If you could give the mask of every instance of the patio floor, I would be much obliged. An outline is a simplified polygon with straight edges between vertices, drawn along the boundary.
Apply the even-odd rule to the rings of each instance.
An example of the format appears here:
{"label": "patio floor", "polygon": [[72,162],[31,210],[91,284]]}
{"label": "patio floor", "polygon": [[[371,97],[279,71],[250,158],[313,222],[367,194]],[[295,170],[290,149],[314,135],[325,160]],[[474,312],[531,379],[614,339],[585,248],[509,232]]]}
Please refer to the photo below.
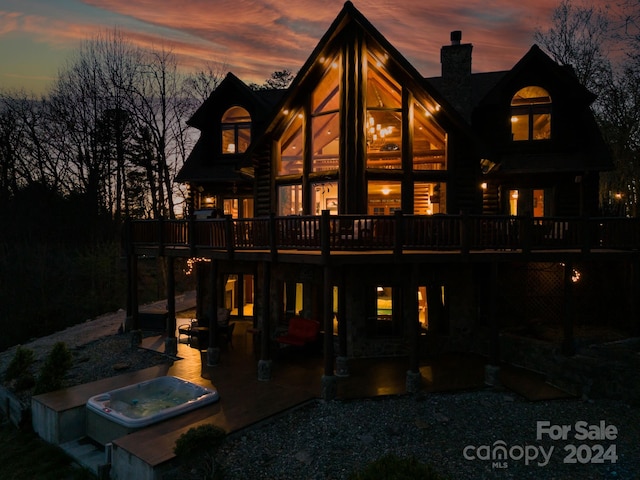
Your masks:
{"label": "patio floor", "polygon": [[[113,449],[153,469],[174,458],[173,448],[180,435],[196,425],[211,423],[231,433],[235,433],[320,397],[323,361],[321,352],[309,354],[292,349],[280,349],[273,361],[271,381],[259,381],[257,377],[258,359],[254,353],[253,335],[246,331],[253,323],[241,320],[236,322],[232,346],[222,349],[219,365],[207,366],[206,352],[201,352],[184,343],[178,342],[178,359],[169,365],[129,373],[100,381],[99,392],[90,391],[97,385],[74,387],[75,396],[90,396],[161,375],[173,375],[207,387],[215,386],[220,395],[220,401],[137,431],[113,441]],[[400,395],[406,393],[407,358],[384,358],[380,359],[349,359],[349,377],[337,378],[337,399],[367,398],[386,395]],[[469,354],[448,354],[429,361],[423,360],[420,367],[424,392],[451,391],[484,388],[485,357]],[[541,377],[526,371],[505,367],[501,378],[506,386],[532,400],[560,397],[566,394],[547,385]],[[164,352],[166,340],[162,335],[144,338],[142,347]],[[70,399],[68,390],[61,399]],[[178,324],[185,322],[178,319]]]}

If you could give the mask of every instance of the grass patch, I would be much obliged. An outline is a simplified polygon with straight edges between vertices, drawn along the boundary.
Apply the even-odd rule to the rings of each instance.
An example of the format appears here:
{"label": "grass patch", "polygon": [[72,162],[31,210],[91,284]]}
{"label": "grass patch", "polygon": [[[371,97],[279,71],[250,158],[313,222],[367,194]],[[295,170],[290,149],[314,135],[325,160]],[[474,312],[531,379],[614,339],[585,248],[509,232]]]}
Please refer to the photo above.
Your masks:
{"label": "grass patch", "polygon": [[3,425],[0,429],[0,477],[4,480],[22,480],[26,479],[49,480],[95,480],[95,476],[88,471],[73,464],[70,457],[57,447],[47,443],[32,433],[19,430],[9,425]]}

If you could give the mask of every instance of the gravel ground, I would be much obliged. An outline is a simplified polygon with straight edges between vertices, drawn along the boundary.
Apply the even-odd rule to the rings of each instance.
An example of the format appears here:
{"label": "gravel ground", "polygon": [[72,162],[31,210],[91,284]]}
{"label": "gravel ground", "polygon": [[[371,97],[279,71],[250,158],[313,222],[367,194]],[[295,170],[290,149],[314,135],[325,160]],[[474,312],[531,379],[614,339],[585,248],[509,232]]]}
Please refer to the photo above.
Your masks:
{"label": "gravel ground", "polygon": [[[221,448],[217,457],[225,472],[225,478],[244,479],[341,479],[386,453],[415,457],[451,479],[569,479],[640,479],[640,410],[616,401],[600,400],[593,401],[563,400],[531,402],[508,392],[483,390],[452,394],[430,394],[345,402],[314,402],[256,428],[231,436]],[[548,421],[550,426],[570,425],[566,440],[545,435],[537,440],[537,422]],[[503,461],[484,460],[497,444],[506,446],[507,456]],[[607,434],[610,439],[580,440],[582,423],[576,428],[576,422],[585,422],[593,436]],[[601,420],[609,427],[600,432]],[[529,461],[522,455],[528,451]],[[614,440],[613,427],[618,430]]]}
{"label": "gravel ground", "polygon": [[[36,339],[21,346],[33,351],[36,360],[30,371],[36,379],[45,358],[57,342],[64,342],[73,355],[73,365],[64,379],[64,386],[69,387],[110,377],[130,371],[139,370],[157,365],[172,362],[171,358],[159,353],[143,349],[131,347],[131,333],[118,334],[118,328],[124,319],[124,311],[110,314],[73,326],[49,336]],[[0,374],[4,372],[9,363],[15,355],[17,346],[0,353]],[[15,392],[25,405],[29,405],[33,389]],[[4,382],[5,386],[12,390],[12,384]]]}
{"label": "gravel ground", "polygon": [[[387,453],[415,457],[453,480],[510,479],[618,479],[629,480],[640,479],[640,410],[619,401],[607,400],[559,400],[533,403],[508,391],[480,390],[453,394],[423,394],[344,402],[316,401],[229,437],[217,455],[227,479],[277,480],[346,479],[350,473]],[[41,359],[57,341],[64,341],[74,353],[74,365],[66,379],[68,385],[84,383],[135,369],[139,369],[171,361],[167,356],[140,349],[131,349],[130,336],[116,334],[125,312],[116,312],[26,344]],[[537,422],[544,421],[553,427],[568,425],[566,438],[537,437]],[[576,422],[585,422],[593,436],[603,436],[600,422],[605,422],[604,432],[609,438],[580,440]],[[15,348],[0,353],[0,372],[4,369],[15,353]],[[502,460],[485,459],[500,446],[506,447],[506,458]],[[531,460],[525,460],[524,452],[528,452]]]}

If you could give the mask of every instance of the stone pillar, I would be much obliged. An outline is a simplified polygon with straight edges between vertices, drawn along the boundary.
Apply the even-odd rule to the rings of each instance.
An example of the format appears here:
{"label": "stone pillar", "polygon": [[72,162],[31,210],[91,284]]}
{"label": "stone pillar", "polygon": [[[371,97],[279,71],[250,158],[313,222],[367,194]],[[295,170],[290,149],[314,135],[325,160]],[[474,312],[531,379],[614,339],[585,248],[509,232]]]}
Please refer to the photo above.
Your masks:
{"label": "stone pillar", "polygon": [[573,327],[574,308],[573,289],[573,282],[572,278],[573,274],[573,263],[570,261],[566,261],[564,269],[564,304],[563,327],[563,334],[562,351],[564,355],[571,356],[575,355],[575,351]]}
{"label": "stone pillar", "polygon": [[174,335],[173,337],[166,337],[165,342],[165,354],[169,355],[170,356],[177,356],[178,351],[177,340],[177,339]]}
{"label": "stone pillar", "polygon": [[498,365],[486,364],[485,367],[485,385],[493,387],[500,387],[500,383],[499,376],[500,368]]}
{"label": "stone pillar", "polygon": [[165,350],[166,354],[175,356],[177,352],[176,323],[175,285],[175,275],[174,268],[175,262],[174,258],[169,256],[170,257],[166,257],[167,271],[167,318],[165,327],[166,331]]}
{"label": "stone pillar", "polygon": [[337,380],[336,376],[332,375],[323,375],[321,381],[321,398],[328,401],[336,399],[337,393]]}
{"label": "stone pillar", "polygon": [[406,389],[408,393],[416,393],[420,391],[422,387],[422,378],[421,374],[419,370],[418,371],[408,370],[406,376]]}
{"label": "stone pillar", "polygon": [[207,366],[216,366],[219,364],[220,358],[220,349],[217,347],[209,347],[207,350]]}
{"label": "stone pillar", "polygon": [[497,312],[498,266],[496,262],[490,263],[489,312],[489,358],[488,363],[485,367],[485,384],[489,386],[500,387],[499,377],[500,363],[500,351],[499,344],[500,340],[499,333],[499,328],[497,316]]}
{"label": "stone pillar", "polygon": [[408,393],[416,393],[422,388],[422,379],[419,368],[419,352],[420,330],[419,316],[418,293],[418,280],[417,263],[412,266],[409,282],[408,294],[403,295],[406,308],[404,318],[409,338],[409,368],[406,379],[406,389]]}
{"label": "stone pillar", "polygon": [[271,378],[272,364],[272,360],[264,360],[260,359],[258,363],[258,381],[269,381]]}
{"label": "stone pillar", "polygon": [[323,320],[324,336],[323,347],[324,357],[324,373],[322,380],[321,395],[323,399],[328,400],[334,399],[337,391],[336,378],[334,375],[334,355],[333,332],[333,291],[331,277],[331,268],[328,264],[323,267],[323,310],[324,316]]}
{"label": "stone pillar", "polygon": [[348,377],[349,373],[348,358],[345,356],[337,356],[336,359],[336,368],[335,375],[339,377]]}

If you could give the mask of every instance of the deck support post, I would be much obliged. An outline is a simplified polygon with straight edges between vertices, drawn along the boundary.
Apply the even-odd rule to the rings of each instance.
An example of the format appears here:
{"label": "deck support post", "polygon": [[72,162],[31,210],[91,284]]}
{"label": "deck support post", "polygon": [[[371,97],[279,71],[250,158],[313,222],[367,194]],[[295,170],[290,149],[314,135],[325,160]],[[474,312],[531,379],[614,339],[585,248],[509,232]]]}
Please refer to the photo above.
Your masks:
{"label": "deck support post", "polygon": [[419,367],[419,349],[420,333],[418,295],[418,275],[417,264],[414,263],[411,269],[409,283],[409,290],[404,300],[406,311],[405,321],[408,327],[407,329],[409,340],[409,367],[406,377],[406,389],[408,393],[416,393],[421,390],[422,383],[422,379]]}
{"label": "deck support post", "polygon": [[123,328],[125,332],[139,329],[138,300],[138,274],[137,255],[133,253],[130,253],[128,259],[128,295],[127,305],[128,309],[127,314]]}
{"label": "deck support post", "polygon": [[500,386],[499,376],[500,368],[500,343],[499,328],[497,316],[497,302],[498,280],[498,265],[495,261],[490,264],[489,295],[489,344],[488,348],[489,357],[488,362],[485,366],[485,384],[489,386],[496,387]]}
{"label": "deck support post", "polygon": [[270,306],[271,294],[271,266],[270,262],[263,262],[262,277],[261,308],[256,312],[258,315],[258,328],[261,332],[260,337],[260,359],[258,363],[258,381],[268,381],[271,379],[272,363],[270,356],[270,348],[271,328],[270,324],[271,310]]}
{"label": "deck support post", "polygon": [[334,355],[333,332],[333,292],[331,276],[331,267],[325,263],[323,270],[323,313],[324,317],[323,321],[324,335],[324,374],[322,378],[322,398],[326,400],[333,400],[337,392],[337,380],[334,374]]}
{"label": "deck support post", "polygon": [[563,332],[562,351],[564,355],[569,356],[575,355],[575,351],[573,325],[574,308],[573,289],[573,262],[567,261],[564,267],[564,301],[563,324]]}
{"label": "deck support post", "polygon": [[338,293],[339,297],[338,302],[338,311],[337,315],[338,331],[338,352],[336,360],[336,375],[339,377],[347,377],[350,375],[348,361],[347,340],[346,301],[346,282],[344,278],[344,269],[342,272],[342,279]]}
{"label": "deck support post", "polygon": [[207,362],[208,366],[214,366],[218,364],[220,355],[219,348],[217,348],[217,336],[216,332],[217,322],[218,298],[218,275],[219,273],[218,262],[212,259],[209,280],[210,299],[209,300],[209,326],[209,335],[207,353]]}
{"label": "deck support post", "polygon": [[177,356],[176,322],[175,286],[175,270],[174,272],[175,261],[173,257],[170,256],[166,257],[167,275],[167,317],[165,347],[165,354],[172,356]]}

